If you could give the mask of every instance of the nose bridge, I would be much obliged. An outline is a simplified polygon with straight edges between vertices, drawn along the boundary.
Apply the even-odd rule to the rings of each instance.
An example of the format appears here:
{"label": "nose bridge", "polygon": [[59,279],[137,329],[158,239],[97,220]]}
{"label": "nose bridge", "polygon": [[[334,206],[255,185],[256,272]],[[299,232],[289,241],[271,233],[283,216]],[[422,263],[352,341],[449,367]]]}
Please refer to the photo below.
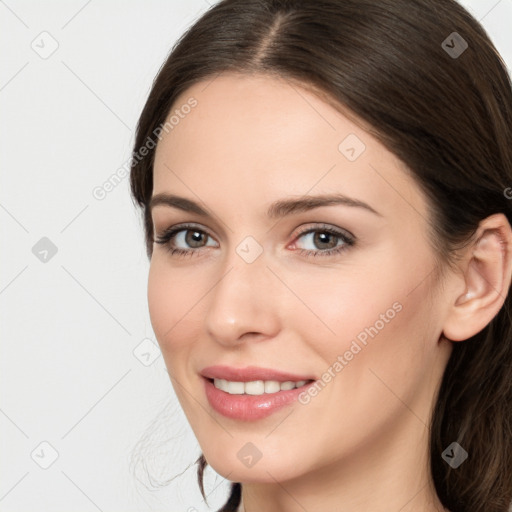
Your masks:
{"label": "nose bridge", "polygon": [[257,333],[266,336],[274,336],[278,327],[278,312],[275,302],[275,295],[272,291],[272,274],[266,266],[267,262],[262,246],[252,237],[247,237],[235,247],[232,248],[224,261],[218,280],[212,290],[205,322],[205,326],[210,336],[222,343],[236,343],[245,333]]}

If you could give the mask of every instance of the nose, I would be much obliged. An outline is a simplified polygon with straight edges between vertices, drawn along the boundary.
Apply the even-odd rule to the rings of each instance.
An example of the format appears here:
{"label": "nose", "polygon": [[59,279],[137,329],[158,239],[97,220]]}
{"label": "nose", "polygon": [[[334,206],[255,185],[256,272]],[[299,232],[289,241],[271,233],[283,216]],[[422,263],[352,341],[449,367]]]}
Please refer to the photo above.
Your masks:
{"label": "nose", "polygon": [[258,337],[262,339],[276,336],[280,325],[279,318],[278,295],[275,288],[280,283],[267,267],[265,258],[261,255],[257,260],[247,264],[234,250],[232,255],[227,260],[222,273],[210,293],[209,306],[205,320],[205,327],[208,335],[219,343],[228,346],[235,346],[250,338]]}

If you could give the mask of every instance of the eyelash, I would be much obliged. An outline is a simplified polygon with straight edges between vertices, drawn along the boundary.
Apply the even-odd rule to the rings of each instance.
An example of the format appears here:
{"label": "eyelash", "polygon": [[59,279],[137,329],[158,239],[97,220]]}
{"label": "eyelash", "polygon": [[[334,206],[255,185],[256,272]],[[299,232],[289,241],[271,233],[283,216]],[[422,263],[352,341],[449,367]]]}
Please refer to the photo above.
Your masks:
{"label": "eyelash", "polygon": [[[355,237],[328,226],[321,225],[315,228],[308,228],[297,234],[297,239],[304,235],[317,232],[330,234],[343,241],[343,245],[331,249],[314,251],[303,249],[296,250],[299,254],[309,258],[319,256],[326,257],[339,254],[351,247],[355,244]],[[182,224],[165,230],[154,242],[165,246],[166,250],[173,256],[191,256],[202,248],[188,249],[174,248],[168,243],[173,239],[176,234],[182,231],[195,231],[204,234],[209,237],[211,236],[205,231],[192,224]]]}

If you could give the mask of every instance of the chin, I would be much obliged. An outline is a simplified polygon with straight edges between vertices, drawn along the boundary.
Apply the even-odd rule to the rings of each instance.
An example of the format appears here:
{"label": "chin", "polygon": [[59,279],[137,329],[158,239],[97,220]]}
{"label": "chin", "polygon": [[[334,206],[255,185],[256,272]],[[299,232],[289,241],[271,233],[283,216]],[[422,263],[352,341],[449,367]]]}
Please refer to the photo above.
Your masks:
{"label": "chin", "polygon": [[[274,453],[270,456],[265,457],[265,447],[260,448],[261,458],[257,458],[256,448],[248,442],[241,444],[242,449],[236,449],[229,453],[223,447],[219,447],[218,453],[214,447],[213,451],[203,450],[203,452],[209,465],[220,475],[229,480],[234,482],[251,483],[274,483],[277,481],[286,481],[300,476],[303,472],[298,465],[296,460],[290,460],[285,454],[279,453]],[[252,461],[249,455],[252,451],[253,455]]]}

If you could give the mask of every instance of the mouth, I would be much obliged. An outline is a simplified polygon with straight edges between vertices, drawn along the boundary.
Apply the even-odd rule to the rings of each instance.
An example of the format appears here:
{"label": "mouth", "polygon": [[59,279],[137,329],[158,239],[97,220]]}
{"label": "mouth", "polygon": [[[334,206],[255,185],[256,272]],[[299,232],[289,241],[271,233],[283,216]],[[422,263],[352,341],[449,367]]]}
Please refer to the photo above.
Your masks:
{"label": "mouth", "polygon": [[292,406],[295,402],[300,401],[300,395],[305,392],[316,380],[313,375],[301,375],[275,369],[252,366],[240,368],[223,365],[217,365],[204,368],[200,372],[204,385],[204,391],[207,399],[212,409],[225,417],[241,421],[252,421],[264,418],[286,406]]}
{"label": "mouth", "polygon": [[231,381],[226,379],[210,378],[204,378],[213,385],[216,389],[224,392],[230,395],[243,395],[260,396],[266,394],[275,394],[284,391],[288,391],[305,387],[314,382],[314,379],[308,379],[296,381],[261,380],[245,381]]}
{"label": "mouth", "polygon": [[287,380],[280,381],[276,380],[230,380],[203,376],[202,379],[204,384],[203,388],[208,402],[213,411],[229,419],[247,422],[263,419],[285,407],[290,407],[300,400],[300,395],[307,392],[308,388],[316,383],[315,379]]}

